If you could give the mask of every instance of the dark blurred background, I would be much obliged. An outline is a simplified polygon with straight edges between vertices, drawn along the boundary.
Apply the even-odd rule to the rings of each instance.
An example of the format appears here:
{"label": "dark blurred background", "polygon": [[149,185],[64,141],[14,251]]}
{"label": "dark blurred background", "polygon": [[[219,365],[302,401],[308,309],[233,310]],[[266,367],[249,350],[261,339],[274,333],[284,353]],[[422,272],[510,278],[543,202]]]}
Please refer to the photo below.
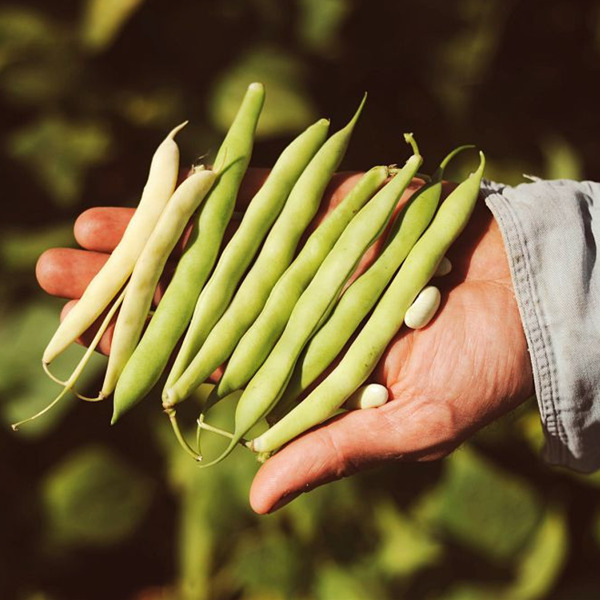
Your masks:
{"label": "dark blurred background", "polygon": [[[272,516],[256,517],[247,504],[247,492],[257,464],[242,450],[213,471],[200,472],[173,444],[156,396],[113,428],[108,427],[110,407],[68,401],[15,435],[8,425],[44,406],[58,391],[38,367],[41,353],[55,327],[62,300],[47,297],[35,286],[35,259],[48,246],[73,245],[72,222],[85,207],[136,204],[152,151],[171,127],[187,118],[191,123],[178,137],[185,163],[215,151],[249,81],[265,82],[267,99],[253,158],[254,166],[269,166],[292,136],[319,116],[329,116],[335,129],[349,118],[366,89],[369,99],[343,166],[354,170],[405,160],[402,132],[415,131],[430,172],[449,149],[464,142],[480,145],[489,157],[488,177],[516,185],[524,174],[599,180],[600,168],[597,134],[600,130],[600,3],[589,0],[443,0],[397,1],[321,0],[97,0],[7,1],[0,6],[0,171],[3,190],[0,240],[0,598],[26,600],[131,598],[260,599],[440,599],[447,600],[592,599],[600,596],[600,480],[545,466],[540,457],[542,435],[533,401],[484,431],[450,458],[435,464],[389,465],[314,491]],[[96,356],[80,385],[95,390],[104,361]],[[459,178],[472,166],[466,156],[450,175]],[[76,348],[65,357],[63,369],[81,353]]]}

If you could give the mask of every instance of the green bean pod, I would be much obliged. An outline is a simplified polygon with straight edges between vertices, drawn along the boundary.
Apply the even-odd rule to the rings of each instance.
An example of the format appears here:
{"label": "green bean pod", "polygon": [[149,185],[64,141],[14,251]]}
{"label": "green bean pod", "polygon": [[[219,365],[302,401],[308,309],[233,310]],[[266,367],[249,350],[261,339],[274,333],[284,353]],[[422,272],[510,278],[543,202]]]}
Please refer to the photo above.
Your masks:
{"label": "green bean pod", "polygon": [[291,262],[301,236],[315,215],[326,187],[343,158],[352,133],[365,102],[366,96],[348,124],[329,138],[314,156],[294,186],[283,209],[270,231],[255,262],[241,284],[230,305],[211,331],[201,348],[191,343],[182,346],[163,392],[163,407],[168,409],[187,397],[221,364],[230,356],[239,340],[261,311],[273,286]]}
{"label": "green bean pod", "polygon": [[241,339],[228,361],[227,366],[218,384],[211,393],[209,404],[243,387],[251,378],[265,360],[281,334],[297,301],[310,282],[319,267],[350,220],[384,183],[388,176],[389,170],[383,166],[377,166],[368,171],[346,196],[313,232],[298,255],[273,288],[261,313]]}
{"label": "green bean pod", "polygon": [[256,423],[268,413],[282,395],[300,353],[323,319],[335,304],[339,294],[366,251],[383,232],[399,200],[423,162],[411,134],[405,138],[412,144],[414,153],[399,172],[358,213],[345,229],[305,290],[295,305],[281,336],[263,364],[250,381],[238,402],[235,413],[235,425],[231,443],[222,455],[210,464],[215,464],[224,458]]}
{"label": "green bean pod", "polygon": [[187,366],[206,339],[215,324],[226,310],[236,290],[238,284],[272,225],[280,213],[288,196],[304,170],[326,139],[330,121],[321,119],[311,127],[282,153],[269,175],[264,185],[250,204],[238,229],[225,249],[217,264],[213,274],[200,295],[187,333],[169,376],[169,383],[176,380]]}
{"label": "green bean pod", "polygon": [[[100,396],[105,398],[114,391],[118,379],[139,340],[147,318],[157,283],[169,256],[190,218],[208,193],[216,179],[216,172],[197,168],[195,172],[178,187],[169,201],[139,257],[133,269],[115,326],[107,368]],[[118,417],[120,407],[116,406],[113,421]]]}
{"label": "green bean pod", "polygon": [[[196,227],[191,242],[178,264],[174,275],[139,344],[120,377],[115,392],[115,404],[123,407],[121,412],[132,406],[144,397],[158,381],[178,340],[189,322],[201,288],[208,274],[202,243]],[[227,292],[231,294],[255,254],[286,199],[292,187],[306,165],[322,144],[327,134],[328,121],[321,120],[308,128],[284,150],[264,184],[251,202],[238,230],[225,250],[210,281],[220,280],[223,290],[215,290],[225,306],[224,296]],[[220,176],[228,176],[228,171]]]}
{"label": "green bean pod", "polygon": [[485,161],[484,154],[480,153],[480,167],[454,190],[442,204],[432,223],[410,252],[391,284],[379,301],[372,314],[340,362],[324,381],[296,407],[267,431],[249,443],[250,448],[264,457],[295,437],[332,416],[335,412],[368,377],[375,368],[388,345],[402,326],[405,312],[435,272],[438,264],[450,246],[462,231],[470,218],[478,197]]}
{"label": "green bean pod", "polygon": [[268,422],[275,422],[291,409],[297,399],[335,359],[377,301],[387,285],[432,219],[438,206],[441,195],[444,171],[450,161],[460,152],[473,146],[468,145],[456,148],[444,158],[428,183],[415,193],[397,217],[382,252],[369,269],[353,282],[344,293],[328,319],[308,343],[297,363],[289,383],[281,399],[269,415]]}

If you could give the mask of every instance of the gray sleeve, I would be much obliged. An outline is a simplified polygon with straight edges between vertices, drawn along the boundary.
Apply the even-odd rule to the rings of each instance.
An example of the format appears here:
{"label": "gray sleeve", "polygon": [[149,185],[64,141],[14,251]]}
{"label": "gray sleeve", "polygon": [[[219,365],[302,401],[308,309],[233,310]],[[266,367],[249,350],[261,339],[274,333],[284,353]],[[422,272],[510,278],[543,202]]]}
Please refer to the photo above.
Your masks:
{"label": "gray sleeve", "polygon": [[536,395],[546,439],[545,458],[548,462],[587,472],[600,469],[600,264],[597,253],[600,242],[600,183],[563,180],[550,181],[537,180],[512,187],[484,181],[481,192],[500,227],[507,252],[516,296],[532,362]]}

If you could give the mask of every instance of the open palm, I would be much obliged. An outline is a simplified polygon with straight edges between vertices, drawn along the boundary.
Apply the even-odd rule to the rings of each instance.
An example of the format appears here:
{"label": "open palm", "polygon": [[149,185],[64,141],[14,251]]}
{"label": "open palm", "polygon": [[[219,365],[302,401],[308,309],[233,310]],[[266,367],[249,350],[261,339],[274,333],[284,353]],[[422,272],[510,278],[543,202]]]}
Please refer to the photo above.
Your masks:
{"label": "open palm", "polygon": [[442,291],[443,301],[437,316],[424,330],[412,331],[403,328],[389,346],[373,375],[373,380],[386,385],[390,393],[390,401],[381,408],[346,413],[294,440],[264,464],[255,478],[250,495],[253,508],[261,513],[278,508],[298,495],[317,486],[386,460],[427,460],[444,456],[481,427],[515,407],[533,393],[533,381],[529,357],[500,232],[490,212],[481,204],[476,210],[467,228],[450,252],[449,257],[454,266],[452,273],[436,283]]}
{"label": "open palm", "polygon": [[[373,380],[387,385],[391,400],[381,408],[345,414],[291,442],[261,467],[251,488],[250,499],[253,509],[262,514],[283,505],[302,492],[385,460],[424,460],[444,456],[480,427],[510,410],[532,394],[533,386],[530,362],[500,232],[489,211],[481,204],[449,255],[454,267],[452,273],[436,282],[442,292],[442,305],[436,318],[422,331],[409,331],[404,328],[390,345],[373,375]],[[76,300],[118,242],[132,214],[130,209],[101,208],[86,211],[75,224],[75,237],[84,250],[50,249],[38,260],[37,275],[40,284],[48,293]],[[340,174],[334,178],[324,201],[321,216],[341,199],[355,181],[355,176]],[[255,170],[249,172],[240,196],[240,205],[244,205],[264,180],[265,171]],[[100,351],[108,352],[111,336],[110,330],[100,345]],[[376,246],[368,254],[366,263],[378,251]]]}

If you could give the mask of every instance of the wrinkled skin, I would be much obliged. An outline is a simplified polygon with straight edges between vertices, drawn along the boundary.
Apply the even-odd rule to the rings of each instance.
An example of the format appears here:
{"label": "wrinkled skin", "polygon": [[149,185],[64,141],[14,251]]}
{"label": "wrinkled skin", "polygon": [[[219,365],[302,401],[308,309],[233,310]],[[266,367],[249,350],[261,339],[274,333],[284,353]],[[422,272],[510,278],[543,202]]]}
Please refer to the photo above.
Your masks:
{"label": "wrinkled skin", "polygon": [[[526,341],[520,319],[502,239],[497,224],[483,202],[479,202],[469,224],[448,254],[454,268],[450,274],[436,281],[443,298],[439,313],[426,328],[416,331],[402,329],[390,345],[372,376],[372,380],[384,384],[390,392],[390,399],[384,407],[346,413],[294,440],[263,464],[256,475],[250,493],[250,504],[257,513],[266,513],[281,507],[299,494],[322,484],[388,460],[433,460],[445,456],[480,428],[516,407],[533,393],[533,381]],[[80,295],[117,243],[132,214],[132,209],[98,208],[85,211],[75,223],[75,236],[82,250],[56,248],[46,251],[38,260],[37,275],[41,287],[49,293],[74,300],[66,305],[63,315]],[[335,176],[326,195],[320,217],[340,200],[356,180],[357,175],[341,173]],[[239,209],[243,208],[264,179],[266,170],[250,170],[239,198]],[[102,340],[100,351],[106,353],[110,346],[110,329]],[[156,294],[157,300],[168,281],[168,269]],[[365,257],[364,268],[377,252],[377,244]],[[404,202],[421,182],[415,181],[404,197]],[[81,342],[90,340],[89,331]],[[446,184],[446,193],[453,185]]]}

